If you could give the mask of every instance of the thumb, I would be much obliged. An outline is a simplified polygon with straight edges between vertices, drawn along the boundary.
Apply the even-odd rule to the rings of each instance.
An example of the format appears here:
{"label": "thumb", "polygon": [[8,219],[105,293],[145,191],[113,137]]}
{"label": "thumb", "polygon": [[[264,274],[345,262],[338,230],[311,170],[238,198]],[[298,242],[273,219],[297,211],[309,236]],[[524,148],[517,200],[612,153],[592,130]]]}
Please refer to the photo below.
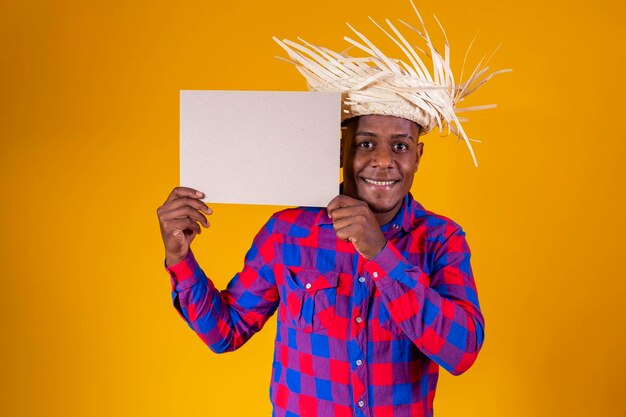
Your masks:
{"label": "thumb", "polygon": [[189,251],[190,245],[194,238],[196,234],[196,232],[190,229],[185,230],[177,229],[172,232],[172,237],[168,250],[172,257],[181,259],[185,257]]}

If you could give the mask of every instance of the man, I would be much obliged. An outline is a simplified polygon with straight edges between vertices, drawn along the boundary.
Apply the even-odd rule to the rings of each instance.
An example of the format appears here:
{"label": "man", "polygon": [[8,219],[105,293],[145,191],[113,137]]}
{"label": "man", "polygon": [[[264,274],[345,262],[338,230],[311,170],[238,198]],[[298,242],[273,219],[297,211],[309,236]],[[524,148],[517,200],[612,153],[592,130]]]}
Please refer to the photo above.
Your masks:
{"label": "man", "polygon": [[[342,192],[324,208],[292,208],[275,213],[257,235],[246,257],[243,270],[234,277],[226,290],[219,292],[196,263],[190,245],[212,211],[201,200],[202,192],[182,187],[175,188],[158,212],[166,253],[166,266],[172,278],[174,304],[182,317],[210,348],[217,352],[234,351],[255,334],[276,311],[278,324],[271,387],[271,398],[274,416],[431,416],[439,366],[456,375],[468,369],[475,360],[484,340],[484,325],[470,265],[470,253],[462,229],[450,220],[426,210],[409,194],[424,148],[418,138],[442,120],[457,127],[458,135],[467,140],[452,109],[459,90],[423,88],[424,79],[416,80],[422,88],[407,100],[406,78],[391,61],[375,68],[374,80],[363,81],[372,67],[322,49],[309,50],[315,64],[290,48],[295,44],[280,40],[314,89],[323,90],[335,81],[322,78],[337,76],[335,86],[345,93],[341,158],[344,177]],[[396,102],[390,105],[389,88],[396,88]],[[329,59],[318,69],[322,55]],[[372,58],[379,65],[386,57]],[[437,54],[427,38],[432,54]]]}

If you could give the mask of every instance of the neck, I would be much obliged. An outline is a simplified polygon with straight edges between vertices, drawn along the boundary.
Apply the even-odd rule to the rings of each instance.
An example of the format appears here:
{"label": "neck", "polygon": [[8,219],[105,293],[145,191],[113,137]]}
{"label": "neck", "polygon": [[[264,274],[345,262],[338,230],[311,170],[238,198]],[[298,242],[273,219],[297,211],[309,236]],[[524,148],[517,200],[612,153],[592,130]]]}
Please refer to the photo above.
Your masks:
{"label": "neck", "polygon": [[383,212],[376,212],[370,207],[379,225],[382,226],[390,222],[397,214],[402,206],[404,200],[401,200],[399,204],[391,210]]}

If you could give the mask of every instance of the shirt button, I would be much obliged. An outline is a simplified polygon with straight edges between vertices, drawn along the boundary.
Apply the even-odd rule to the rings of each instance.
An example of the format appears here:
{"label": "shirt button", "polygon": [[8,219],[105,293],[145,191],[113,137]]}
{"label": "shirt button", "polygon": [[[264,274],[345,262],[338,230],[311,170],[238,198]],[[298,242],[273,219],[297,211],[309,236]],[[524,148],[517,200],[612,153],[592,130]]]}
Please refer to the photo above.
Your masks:
{"label": "shirt button", "polygon": [[361,361],[363,360],[358,359],[360,360],[356,360],[356,364],[357,366],[361,366],[363,362]]}
{"label": "shirt button", "polygon": [[310,284],[312,283],[307,283],[305,286],[306,289],[310,289],[312,285]]}
{"label": "shirt button", "polygon": [[362,323],[363,320],[362,317],[358,316],[359,317],[356,317],[355,321],[358,323]]}
{"label": "shirt button", "polygon": [[361,401],[357,401],[359,402],[357,403],[359,407],[363,407],[365,403],[363,402],[365,401],[359,400]]}
{"label": "shirt button", "polygon": [[398,229],[401,227],[397,224],[393,224],[393,229],[397,230]]}
{"label": "shirt button", "polygon": [[373,274],[372,274],[374,278],[377,278],[378,277],[378,273],[377,272],[373,272]]}
{"label": "shirt button", "polygon": [[364,283],[365,281],[365,277],[361,276],[361,278],[360,276],[358,280],[360,283]]}

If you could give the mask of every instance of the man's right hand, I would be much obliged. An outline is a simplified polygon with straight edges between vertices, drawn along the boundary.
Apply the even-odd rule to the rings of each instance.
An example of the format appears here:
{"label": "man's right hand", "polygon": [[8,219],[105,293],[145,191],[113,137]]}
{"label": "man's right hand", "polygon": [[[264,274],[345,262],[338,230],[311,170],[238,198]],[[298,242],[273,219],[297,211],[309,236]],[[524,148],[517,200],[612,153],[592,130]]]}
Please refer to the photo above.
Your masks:
{"label": "man's right hand", "polygon": [[210,215],[213,211],[204,203],[199,199],[205,196],[202,192],[186,187],[175,187],[163,205],[157,209],[157,213],[159,220],[162,238],[165,246],[166,256],[166,265],[171,266],[183,260],[187,255],[189,251],[190,245],[196,235],[201,233],[201,229],[200,224],[204,227],[209,227],[209,222],[203,213]]}

